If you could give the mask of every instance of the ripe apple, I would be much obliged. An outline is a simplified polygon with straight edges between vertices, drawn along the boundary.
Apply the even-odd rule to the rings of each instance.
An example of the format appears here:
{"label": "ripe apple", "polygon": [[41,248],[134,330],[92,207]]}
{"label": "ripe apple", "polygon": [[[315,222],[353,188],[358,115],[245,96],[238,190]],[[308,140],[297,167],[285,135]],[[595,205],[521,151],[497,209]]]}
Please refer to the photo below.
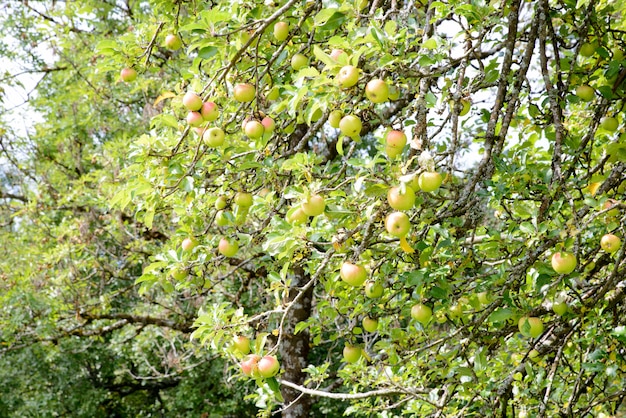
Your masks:
{"label": "ripe apple", "polygon": [[620,238],[613,234],[605,234],[601,239],[600,245],[603,250],[611,254],[615,253],[620,247],[621,243]]}
{"label": "ripe apple", "polygon": [[540,318],[534,317],[527,317],[525,316],[519,319],[518,325],[519,331],[525,336],[535,338],[541,335],[543,331],[544,327],[542,322]]}
{"label": "ripe apple", "polygon": [[611,132],[615,132],[618,128],[619,127],[619,123],[617,119],[613,117],[603,117],[600,122],[600,126],[606,130]]}
{"label": "ripe apple", "polygon": [[582,44],[582,45],[580,49],[580,55],[584,56],[585,57],[590,57],[595,54],[597,47],[598,46],[594,43],[585,42],[587,43]]}
{"label": "ripe apple", "polygon": [[429,322],[432,317],[432,309],[429,307],[421,303],[413,305],[411,309],[411,317],[419,322],[423,325],[425,325]]}
{"label": "ripe apple", "polygon": [[372,79],[367,83],[365,91],[366,97],[373,103],[382,103],[388,100],[389,93],[388,84],[384,81],[379,79]]}
{"label": "ripe apple", "polygon": [[253,139],[257,139],[262,137],[264,133],[264,127],[262,123],[256,120],[250,120],[245,123],[244,128],[244,132],[249,138]]}
{"label": "ripe apple", "polygon": [[396,237],[401,238],[407,235],[410,229],[411,224],[408,216],[403,212],[394,212],[387,215],[385,222],[385,226],[388,233]]}
{"label": "ripe apple", "polygon": [[379,298],[383,295],[384,290],[383,285],[376,281],[370,280],[365,283],[365,294],[367,297],[372,299]]}
{"label": "ripe apple", "polygon": [[270,117],[269,116],[265,116],[261,121],[262,126],[263,124],[264,130],[264,134],[271,134],[275,129],[275,121]]}
{"label": "ripe apple", "polygon": [[301,207],[297,207],[293,212],[289,212],[287,215],[287,222],[293,225],[299,225],[303,224],[308,221],[308,216],[303,210]]}
{"label": "ripe apple", "polygon": [[316,216],[320,215],[324,213],[325,207],[325,201],[323,197],[319,195],[311,195],[306,201],[301,204],[301,207],[304,213],[309,216]]}
{"label": "ripe apple", "polygon": [[184,252],[185,251],[190,251],[198,245],[198,243],[196,239],[192,237],[186,237],[182,242],[181,246]]}
{"label": "ripe apple", "polygon": [[431,192],[435,191],[439,188],[442,183],[442,177],[439,173],[435,172],[425,172],[420,175],[418,181],[419,186],[421,190],[427,192]]}
{"label": "ripe apple", "polygon": [[203,104],[200,110],[202,116],[205,121],[214,121],[218,118],[219,114],[219,108],[216,103],[208,101],[208,102],[203,103]]}
{"label": "ripe apple", "polygon": [[302,54],[298,53],[294,55],[293,56],[291,60],[291,65],[293,69],[297,71],[308,66],[308,58]]}
{"label": "ripe apple", "polygon": [[349,137],[354,138],[359,136],[362,128],[362,124],[360,119],[356,116],[350,114],[343,117],[340,122],[339,127],[343,134]]}
{"label": "ripe apple", "polygon": [[254,376],[258,375],[258,363],[261,357],[255,354],[250,354],[252,355],[247,355],[244,359],[240,364],[241,369],[245,376]]}
{"label": "ripe apple", "polygon": [[275,38],[278,42],[282,42],[287,39],[287,38],[289,34],[289,24],[288,22],[280,21],[275,24],[273,29],[273,33]]}
{"label": "ripe apple", "polygon": [[200,96],[193,92],[187,92],[183,97],[182,102],[185,108],[190,111],[198,111],[202,108],[203,102]]}
{"label": "ripe apple", "polygon": [[556,302],[552,304],[552,309],[557,315],[562,316],[567,312],[568,306],[566,302]]}
{"label": "ripe apple", "polygon": [[272,356],[265,356],[259,360],[257,365],[258,371],[261,376],[265,378],[269,378],[275,376],[278,372],[280,368],[280,365],[276,357]]}
{"label": "ripe apple", "polygon": [[225,136],[224,132],[221,128],[213,127],[206,130],[203,135],[203,140],[207,146],[214,147],[218,147],[223,144],[225,140]]}
{"label": "ripe apple", "polygon": [[574,271],[577,264],[576,257],[572,254],[565,252],[556,252],[551,259],[551,264],[556,273],[563,274],[568,274]]}
{"label": "ripe apple", "polygon": [[575,94],[582,100],[588,102],[592,100],[595,96],[595,90],[591,87],[587,85],[581,85],[576,88],[576,90]]}
{"label": "ripe apple", "polygon": [[242,207],[245,208],[252,206],[253,202],[253,197],[251,193],[245,192],[239,192],[235,194],[234,201],[237,205]]}
{"label": "ripe apple", "polygon": [[412,209],[414,205],[415,199],[415,193],[411,187],[406,184],[402,193],[402,188],[398,186],[391,187],[388,191],[387,198],[389,205],[394,209],[401,211],[406,211]]}
{"label": "ripe apple", "polygon": [[329,116],[328,120],[331,127],[335,128],[339,128],[340,126],[340,122],[343,116],[342,112],[338,110],[333,110],[329,115]]}
{"label": "ripe apple", "polygon": [[197,127],[201,125],[204,121],[203,117],[202,116],[199,112],[195,111],[189,111],[187,115],[186,120],[189,125],[193,127]]}
{"label": "ripe apple", "polygon": [[367,277],[367,271],[363,266],[351,263],[346,261],[342,265],[340,269],[340,277],[347,283],[353,286],[361,286],[365,281]]}
{"label": "ripe apple", "polygon": [[339,49],[332,49],[329,55],[333,60],[338,61],[340,56],[344,55],[345,53],[343,50]]}
{"label": "ripe apple", "polygon": [[356,363],[360,358],[362,354],[362,350],[360,347],[347,344],[346,344],[343,350],[343,356],[345,361],[349,363]]}
{"label": "ripe apple", "polygon": [[357,84],[359,77],[359,68],[349,65],[342,67],[336,77],[337,83],[343,88],[348,88],[353,86]]}
{"label": "ripe apple", "polygon": [[244,336],[238,335],[234,337],[233,342],[233,346],[235,350],[244,355],[248,354],[250,351],[250,339]]}
{"label": "ripe apple", "polygon": [[121,69],[120,76],[121,80],[128,83],[134,81],[137,77],[137,73],[135,69],[126,67],[128,68]]}
{"label": "ripe apple", "polygon": [[240,102],[251,102],[255,97],[256,91],[254,86],[250,84],[244,83],[242,84],[238,84],[235,86],[233,95],[235,99]]}
{"label": "ripe apple", "polygon": [[182,46],[182,42],[180,38],[177,35],[173,34],[168,34],[165,39],[164,43],[166,48],[174,51],[180,49]]}
{"label": "ripe apple", "polygon": [[379,320],[368,317],[364,317],[362,321],[362,325],[364,330],[372,333],[376,331],[378,327],[378,321]]}
{"label": "ripe apple", "polygon": [[399,149],[401,150],[407,143],[407,138],[404,132],[396,130],[392,130],[387,133],[385,140],[386,142],[386,146]]}
{"label": "ripe apple", "polygon": [[239,249],[238,241],[233,240],[229,240],[223,237],[220,241],[218,245],[218,252],[226,257],[232,257],[236,255]]}

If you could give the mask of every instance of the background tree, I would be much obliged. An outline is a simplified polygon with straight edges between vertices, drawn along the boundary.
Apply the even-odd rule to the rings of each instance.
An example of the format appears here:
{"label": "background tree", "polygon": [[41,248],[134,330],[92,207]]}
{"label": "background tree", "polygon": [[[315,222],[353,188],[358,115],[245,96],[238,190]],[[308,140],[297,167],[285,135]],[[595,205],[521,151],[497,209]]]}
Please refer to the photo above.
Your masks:
{"label": "background tree", "polygon": [[[251,415],[257,410],[231,396],[246,394],[264,416],[280,412],[284,417],[407,414],[423,416],[573,416],[617,414],[624,400],[624,203],[626,146],[623,135],[624,5],[617,1],[539,2],[302,1],[154,2],[7,3],[3,21],[17,48],[1,47],[6,56],[40,77],[26,105],[40,120],[24,133],[3,114],[2,233],[8,237],[3,262],[2,360],[8,376],[38,376],[33,402],[21,402],[17,392],[34,386],[28,378],[7,378],[5,409],[23,414],[35,410],[84,415],[192,414]],[[71,404],[50,394],[75,391]],[[220,400],[218,381],[230,382],[221,389],[232,402]],[[8,87],[19,80],[14,72],[2,80]],[[280,373],[272,377],[273,355],[280,362]]]}

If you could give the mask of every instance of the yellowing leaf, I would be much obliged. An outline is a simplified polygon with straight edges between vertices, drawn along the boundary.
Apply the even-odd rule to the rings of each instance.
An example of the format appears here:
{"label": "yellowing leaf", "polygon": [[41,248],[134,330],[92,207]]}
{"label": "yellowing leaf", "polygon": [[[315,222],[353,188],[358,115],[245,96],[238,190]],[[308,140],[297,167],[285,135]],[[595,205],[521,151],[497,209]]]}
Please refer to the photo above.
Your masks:
{"label": "yellowing leaf", "polygon": [[602,182],[593,182],[595,183],[590,183],[588,187],[589,191],[593,197],[595,195]]}
{"label": "yellowing leaf", "polygon": [[153,106],[155,106],[156,107],[158,103],[166,99],[171,98],[176,96],[176,94],[172,92],[164,92],[164,93],[157,97],[157,98],[153,104]]}
{"label": "yellowing leaf", "polygon": [[405,237],[402,237],[400,240],[400,246],[404,252],[408,253],[410,254],[415,252],[415,250],[410,246]]}

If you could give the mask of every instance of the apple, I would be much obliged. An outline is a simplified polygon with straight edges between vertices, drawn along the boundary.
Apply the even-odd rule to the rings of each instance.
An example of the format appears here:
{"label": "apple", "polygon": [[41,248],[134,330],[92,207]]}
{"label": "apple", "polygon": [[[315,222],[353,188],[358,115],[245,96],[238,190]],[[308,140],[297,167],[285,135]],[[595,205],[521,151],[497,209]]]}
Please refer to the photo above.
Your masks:
{"label": "apple", "polygon": [[182,46],[182,42],[180,38],[177,35],[173,34],[168,34],[165,39],[164,43],[166,48],[174,51],[180,49]]}
{"label": "apple", "polygon": [[388,190],[387,199],[390,206],[394,209],[400,211],[404,211],[412,209],[414,205],[415,199],[415,193],[411,187],[405,184],[404,193],[401,187],[397,186],[392,187]]}
{"label": "apple", "polygon": [[412,306],[411,311],[411,317],[419,322],[423,325],[425,325],[429,322],[432,317],[432,309],[429,307],[421,303],[419,303]]}
{"label": "apple", "polygon": [[233,346],[235,350],[244,355],[248,354],[250,351],[250,339],[244,336],[238,335],[234,337],[233,342]]}
{"label": "apple", "polygon": [[371,280],[365,283],[365,294],[367,297],[372,299],[379,298],[383,295],[384,289],[382,285],[379,282]]}
{"label": "apple", "polygon": [[342,67],[336,77],[337,83],[343,88],[348,88],[353,86],[357,84],[359,77],[359,68],[349,65]]}
{"label": "apple", "polygon": [[461,303],[455,303],[448,308],[448,312],[451,318],[458,318],[462,316],[463,312],[463,307]]}
{"label": "apple", "polygon": [[331,127],[335,128],[339,128],[340,126],[340,122],[343,116],[342,112],[338,110],[333,110],[329,115],[329,116],[328,120]]}
{"label": "apple", "polygon": [[228,200],[226,196],[219,196],[216,200],[214,204],[215,209],[220,210],[226,208],[227,204],[228,204]]}
{"label": "apple", "polygon": [[181,281],[185,279],[188,275],[188,274],[187,270],[180,268],[175,268],[177,269],[172,270],[171,274],[174,279],[178,281]]}
{"label": "apple", "polygon": [[347,283],[353,286],[361,286],[365,281],[367,277],[367,271],[363,266],[351,263],[346,261],[342,265],[340,269],[340,277]]}
{"label": "apple", "polygon": [[617,119],[613,117],[602,117],[600,122],[600,126],[606,130],[611,132],[615,132],[618,128],[619,127],[619,123]]}
{"label": "apple", "polygon": [[198,243],[196,239],[192,237],[186,237],[182,242],[181,246],[184,252],[185,251],[190,251],[198,245]]}
{"label": "apple", "polygon": [[241,369],[245,376],[254,376],[258,374],[258,363],[261,357],[255,354],[250,354],[252,355],[247,355],[244,359],[240,364]]}
{"label": "apple", "polygon": [[344,359],[347,363],[355,363],[360,359],[362,354],[362,350],[360,347],[347,344],[344,347],[343,351],[343,355]]}
{"label": "apple", "polygon": [[362,124],[360,119],[356,116],[350,114],[343,117],[340,121],[339,128],[343,134],[349,137],[354,138],[359,136],[362,128]]}
{"label": "apple", "polygon": [[208,101],[208,102],[203,103],[202,108],[201,106],[200,112],[202,116],[205,121],[214,121],[218,118],[219,114],[219,108],[216,103]]}
{"label": "apple", "polygon": [[365,90],[366,97],[373,103],[382,103],[388,100],[389,93],[388,84],[384,81],[379,79],[371,79],[367,84]]}
{"label": "apple", "polygon": [[223,237],[220,241],[218,245],[218,252],[226,257],[232,257],[236,255],[239,249],[239,246],[236,240],[229,240]]}
{"label": "apple", "polygon": [[385,222],[385,226],[388,233],[396,237],[401,238],[407,235],[410,229],[411,224],[408,216],[403,212],[394,212],[387,215]]}
{"label": "apple", "polygon": [[594,43],[585,42],[587,43],[582,44],[582,45],[580,49],[580,55],[584,56],[585,57],[590,57],[595,54],[597,47],[598,46]]}
{"label": "apple", "polygon": [[565,252],[556,252],[551,259],[551,264],[556,273],[563,274],[568,274],[574,271],[577,264],[576,257],[572,254]]}
{"label": "apple", "polygon": [[308,215],[303,211],[301,207],[297,207],[293,212],[289,212],[287,215],[287,222],[293,225],[299,225],[303,224],[308,221]]}
{"label": "apple", "polygon": [[591,87],[587,85],[581,85],[576,88],[576,90],[575,94],[582,100],[588,102],[592,100],[595,96],[595,90]]}
{"label": "apple", "polygon": [[291,60],[291,65],[293,69],[297,71],[308,66],[308,58],[302,54],[298,53],[294,55],[293,56]]}
{"label": "apple", "polygon": [[254,86],[250,84],[244,83],[242,84],[238,84],[235,86],[233,95],[235,99],[240,102],[251,102],[255,97],[256,91]]}
{"label": "apple", "polygon": [[329,55],[333,60],[338,61],[341,56],[345,54],[345,53],[343,50],[339,49],[332,49]]}
{"label": "apple", "polygon": [[362,325],[364,330],[372,333],[376,331],[378,327],[378,321],[379,320],[368,317],[364,317],[362,321]]}
{"label": "apple", "polygon": [[273,33],[275,38],[278,42],[282,42],[287,39],[287,38],[289,34],[289,24],[288,22],[280,21],[275,24],[273,29]]}
{"label": "apple", "polygon": [[264,134],[271,134],[275,129],[275,122],[271,117],[265,116],[261,121],[262,126],[263,124],[264,130]]}
{"label": "apple", "polygon": [[420,175],[418,181],[419,186],[421,190],[427,192],[431,192],[435,191],[439,188],[442,183],[442,177],[439,173],[435,172],[425,172]]}
{"label": "apple", "polygon": [[487,305],[490,301],[489,294],[486,292],[481,292],[477,294],[477,296],[478,302],[482,305]]}
{"label": "apple", "polygon": [[261,376],[265,378],[269,378],[275,376],[278,372],[280,368],[280,365],[278,361],[275,356],[265,356],[259,360],[257,365],[258,371]]}
{"label": "apple", "polygon": [[534,317],[527,317],[525,316],[519,319],[518,326],[519,330],[524,336],[529,337],[535,338],[541,335],[543,331],[544,327],[542,322],[540,318]]}
{"label": "apple", "polygon": [[253,197],[251,193],[243,192],[237,192],[234,198],[234,202],[239,206],[246,208],[252,206],[253,201]]}
{"label": "apple", "polygon": [[121,69],[120,76],[121,80],[128,83],[134,81],[137,77],[137,73],[135,69],[126,67],[128,68]]}
{"label": "apple", "polygon": [[225,140],[225,136],[224,132],[221,128],[213,127],[206,130],[203,135],[203,140],[207,146],[214,147],[218,147],[223,144]]}
{"label": "apple", "polygon": [[402,148],[407,144],[407,138],[404,132],[396,130],[392,130],[387,133],[385,138],[386,146],[402,150]]}
{"label": "apple", "polygon": [[244,132],[249,138],[253,139],[257,139],[262,137],[264,133],[264,127],[262,123],[256,120],[250,120],[245,123],[244,128]]}
{"label": "apple", "polygon": [[[614,206],[619,204],[620,202],[614,199],[608,199],[603,205],[602,209],[604,210],[609,209]],[[620,213],[619,207],[614,209],[608,210],[605,214],[610,217],[614,217],[618,216]]]}
{"label": "apple", "polygon": [[230,222],[230,220],[226,214],[223,210],[220,210],[216,213],[215,222],[218,226],[227,226]]}
{"label": "apple", "polygon": [[562,316],[567,312],[568,306],[566,302],[556,302],[552,304],[552,309],[557,315]]}
{"label": "apple", "polygon": [[203,105],[203,102],[200,96],[193,92],[187,92],[183,97],[182,102],[185,108],[190,111],[199,111]]}
{"label": "apple", "polygon": [[320,215],[324,213],[325,207],[325,201],[323,197],[319,195],[311,195],[306,201],[301,204],[302,211],[309,216],[316,216]]}
{"label": "apple", "polygon": [[186,120],[189,125],[193,127],[197,127],[201,125],[204,121],[203,117],[202,116],[199,112],[195,111],[189,111],[187,115]]}
{"label": "apple", "polygon": [[388,157],[388,158],[393,159],[402,154],[403,149],[401,148],[396,148],[386,145],[385,147],[385,151]]}
{"label": "apple", "polygon": [[611,254],[615,253],[620,247],[621,243],[620,238],[613,234],[606,234],[602,236],[600,244],[602,249],[607,252]]}

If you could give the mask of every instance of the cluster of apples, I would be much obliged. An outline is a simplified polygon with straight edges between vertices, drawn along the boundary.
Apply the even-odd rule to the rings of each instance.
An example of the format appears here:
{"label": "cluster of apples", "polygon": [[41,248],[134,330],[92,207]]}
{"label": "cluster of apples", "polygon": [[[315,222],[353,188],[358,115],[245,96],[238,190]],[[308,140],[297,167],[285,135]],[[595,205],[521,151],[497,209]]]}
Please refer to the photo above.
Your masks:
{"label": "cluster of apples", "polygon": [[[171,50],[179,50],[182,46],[182,41],[178,35],[172,34],[168,34],[165,39],[164,43],[165,47]],[[134,68],[130,67],[124,67],[120,72],[120,79],[125,82],[128,83],[135,81],[137,77],[137,72]]]}
{"label": "cluster of apples", "polygon": [[293,207],[287,212],[286,217],[287,222],[293,225],[301,225],[308,221],[308,217],[314,217],[324,213],[326,204],[323,196],[316,194],[314,194],[309,196],[299,205]]}
{"label": "cluster of apples", "polygon": [[244,375],[255,378],[270,378],[276,375],[280,369],[280,364],[275,356],[270,355],[262,356],[255,354],[250,354],[250,339],[244,336],[239,335],[234,337],[232,347],[233,351],[240,356],[245,356],[240,363],[240,369]]}

